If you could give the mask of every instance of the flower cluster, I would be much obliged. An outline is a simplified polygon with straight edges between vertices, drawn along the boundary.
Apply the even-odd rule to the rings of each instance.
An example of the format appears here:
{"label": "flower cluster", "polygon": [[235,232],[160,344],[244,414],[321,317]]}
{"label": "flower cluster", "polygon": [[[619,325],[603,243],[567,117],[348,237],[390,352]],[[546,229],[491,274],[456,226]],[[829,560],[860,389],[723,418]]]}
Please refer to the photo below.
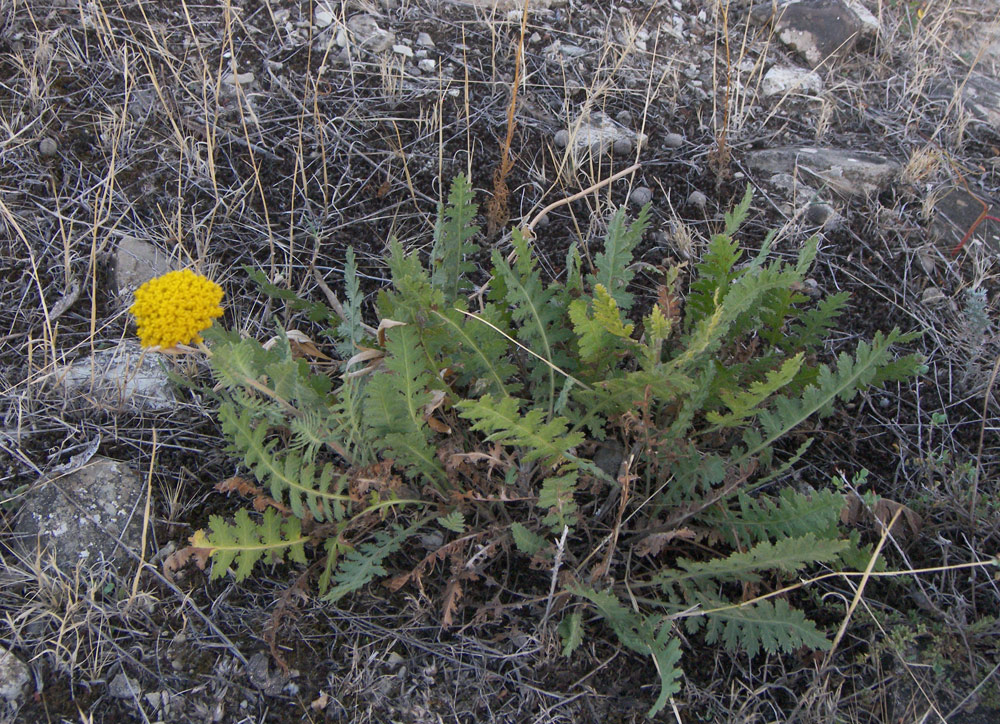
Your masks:
{"label": "flower cluster", "polygon": [[143,347],[171,348],[179,344],[201,341],[199,333],[211,326],[213,319],[222,315],[221,302],[224,293],[220,286],[205,277],[190,270],[182,270],[168,273],[148,281],[135,291],[135,301],[129,310],[135,317],[138,325],[138,336]]}

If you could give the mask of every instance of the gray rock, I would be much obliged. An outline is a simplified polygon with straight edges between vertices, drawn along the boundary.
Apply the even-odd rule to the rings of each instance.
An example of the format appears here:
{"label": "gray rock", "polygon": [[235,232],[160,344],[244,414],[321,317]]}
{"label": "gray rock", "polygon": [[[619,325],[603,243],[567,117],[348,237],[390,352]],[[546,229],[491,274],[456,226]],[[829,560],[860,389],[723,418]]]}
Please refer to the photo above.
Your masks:
{"label": "gray rock", "polygon": [[975,187],[975,195],[960,185],[951,185],[935,191],[936,200],[933,206],[933,215],[929,227],[931,237],[946,254],[954,250],[971,229],[972,233],[964,243],[967,248],[975,242],[985,242],[994,252],[1000,250],[1000,224],[990,219],[982,219],[976,227],[985,202],[988,216],[1000,219],[1000,204],[979,188]]}
{"label": "gray rock", "polygon": [[14,654],[0,645],[0,695],[8,705],[16,707],[19,702],[32,678],[29,668]]}
{"label": "gray rock", "polygon": [[888,185],[899,174],[899,164],[873,153],[828,147],[796,146],[786,146],[777,148],[752,151],[746,160],[751,169],[769,174],[789,174],[796,178],[827,187],[839,195],[846,198],[876,193]]}
{"label": "gray rock", "polygon": [[676,149],[681,147],[684,143],[684,138],[681,134],[675,133],[669,133],[664,139],[664,146],[671,149]]}
{"label": "gray rock", "polygon": [[129,560],[128,553],[117,543],[119,539],[128,550],[138,553],[141,544],[144,492],[144,480],[124,463],[97,456],[77,470],[45,479],[29,488],[15,523],[15,541],[33,559],[37,549],[41,549],[41,560],[47,563],[51,551],[57,564],[63,571],[71,571],[79,564],[86,569],[104,563],[118,564]]}
{"label": "gray rock", "polygon": [[58,145],[54,138],[49,137],[45,137],[40,140],[38,147],[39,155],[43,158],[50,158],[55,156],[58,152]]}
{"label": "gray rock", "polygon": [[318,8],[314,11],[313,20],[315,25],[319,28],[325,28],[332,24],[335,18],[335,14],[327,9]]}
{"label": "gray rock", "polygon": [[392,46],[393,52],[404,57],[409,58],[413,57],[414,51],[409,46],[401,44],[396,44]]}
{"label": "gray rock", "polygon": [[687,201],[688,205],[694,206],[702,210],[706,208],[708,200],[705,194],[699,191],[695,190],[688,196]]}
{"label": "gray rock", "polygon": [[124,674],[123,672],[119,672],[117,676],[108,684],[108,694],[114,698],[125,699],[132,699],[137,698],[141,695],[141,690],[137,682]]}
{"label": "gray rock", "polygon": [[948,299],[947,295],[941,290],[934,286],[932,286],[925,289],[921,298],[921,303],[927,306],[935,307],[942,306],[947,303]]}
{"label": "gray rock", "polygon": [[775,66],[768,70],[761,82],[761,92],[764,97],[789,94],[819,94],[823,88],[823,81],[816,72],[797,68]]}
{"label": "gray rock", "polygon": [[768,179],[768,184],[773,188],[783,193],[786,198],[802,197],[803,195],[811,197],[817,192],[805,183],[804,184],[802,179],[791,174],[782,172],[771,175]]}
{"label": "gray rock", "polygon": [[621,126],[604,113],[594,112],[571,125],[569,129],[560,131],[555,134],[554,141],[560,147],[570,146],[570,156],[575,165],[581,165],[590,155],[597,156],[612,151],[629,153],[637,146],[642,147],[648,140],[646,134],[636,133]]}
{"label": "gray rock", "polygon": [[861,35],[868,37],[877,37],[881,31],[881,26],[877,17],[859,0],[845,0],[845,4],[853,11],[858,18],[861,24]]}
{"label": "gray rock", "polygon": [[630,195],[630,201],[637,206],[644,206],[652,200],[652,191],[647,187],[641,186],[634,189]]}
{"label": "gray rock", "polygon": [[861,20],[842,0],[801,0],[778,10],[774,27],[780,40],[801,55],[814,69],[828,60],[844,57],[853,49],[862,27]]}
{"label": "gray rock", "polygon": [[816,203],[808,206],[805,211],[804,216],[807,223],[814,226],[825,226],[833,220],[837,214],[836,210],[828,204],[820,203]]}
{"label": "gray rock", "polygon": [[177,266],[171,263],[166,253],[149,243],[130,236],[122,237],[117,248],[114,261],[115,286],[120,294],[130,293],[147,281],[177,268]]}
{"label": "gray rock", "polygon": [[144,353],[137,342],[129,340],[114,348],[98,351],[62,369],[56,376],[56,381],[61,384],[67,395],[84,400],[89,407],[101,407],[110,411],[135,410],[170,410],[176,407],[177,401],[170,381],[161,363],[161,355],[150,352]]}
{"label": "gray rock", "polygon": [[967,75],[962,73],[956,80],[939,79],[931,84],[928,94],[929,100],[939,102],[943,108],[952,101],[957,87],[960,87],[962,108],[975,120],[991,126],[1000,133],[1000,80],[975,72]]}
{"label": "gray rock", "polygon": [[626,127],[631,126],[633,119],[632,113],[628,110],[624,110],[615,115],[615,119],[618,123]]}
{"label": "gray rock", "polygon": [[224,74],[221,79],[221,83],[234,89],[238,85],[245,89],[251,88],[255,83],[255,76],[253,72],[237,73],[238,74],[228,73]]}
{"label": "gray rock", "polygon": [[633,143],[631,139],[624,138],[615,139],[612,149],[614,154],[620,156],[627,155],[633,151]]}
{"label": "gray rock", "polygon": [[419,70],[425,73],[433,73],[436,68],[436,63],[434,59],[426,58],[420,59],[417,65]]}
{"label": "gray rock", "polygon": [[436,46],[433,40],[429,34],[425,32],[422,32],[417,35],[416,42],[418,46],[430,48]]}
{"label": "gray rock", "polygon": [[374,53],[384,52],[393,46],[396,37],[393,32],[384,30],[379,27],[376,18],[368,14],[359,14],[351,17],[347,22],[347,29],[354,44]]}

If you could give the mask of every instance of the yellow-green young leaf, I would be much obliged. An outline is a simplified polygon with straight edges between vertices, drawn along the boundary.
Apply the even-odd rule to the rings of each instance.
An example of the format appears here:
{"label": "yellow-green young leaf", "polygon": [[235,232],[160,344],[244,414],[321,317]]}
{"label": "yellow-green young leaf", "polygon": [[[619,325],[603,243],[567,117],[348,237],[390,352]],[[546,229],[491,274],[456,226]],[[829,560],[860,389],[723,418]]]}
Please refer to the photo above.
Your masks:
{"label": "yellow-green young leaf", "polygon": [[602,284],[595,284],[595,297],[591,301],[576,300],[570,304],[569,315],[577,334],[581,358],[585,362],[592,362],[608,352],[609,342],[613,342],[614,338],[629,339],[634,329],[634,324],[624,323],[616,301]]}
{"label": "yellow-green young leaf", "polygon": [[196,531],[190,540],[194,547],[209,549],[214,561],[211,579],[222,577],[231,564],[236,563],[235,577],[238,583],[248,577],[256,562],[266,557],[273,562],[282,560],[286,552],[296,562],[305,563],[304,545],[308,538],[302,535],[300,521],[296,518],[282,519],[273,508],[267,508],[259,524],[255,523],[245,509],[238,511],[234,518],[234,526],[218,516],[211,516],[210,521],[211,532],[208,536],[203,530]]}

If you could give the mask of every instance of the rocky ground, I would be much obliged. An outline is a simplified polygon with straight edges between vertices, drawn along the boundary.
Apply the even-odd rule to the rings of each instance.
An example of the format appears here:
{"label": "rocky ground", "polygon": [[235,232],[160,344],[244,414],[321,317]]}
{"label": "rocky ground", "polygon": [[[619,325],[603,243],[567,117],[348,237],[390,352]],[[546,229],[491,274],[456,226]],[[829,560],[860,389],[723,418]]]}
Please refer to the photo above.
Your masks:
{"label": "rocky ground", "polygon": [[[451,177],[467,172],[485,204],[504,145],[524,4],[518,0],[253,0],[233,5],[95,0],[0,0],[0,489],[2,493],[0,717],[18,721],[640,722],[655,696],[655,672],[609,637],[591,639],[572,661],[561,658],[558,636],[528,604],[468,592],[458,625],[442,628],[435,592],[369,590],[339,609],[320,604],[302,570],[278,566],[249,586],[214,581],[193,567],[167,576],[163,561],[214,513],[230,513],[236,504],[212,487],[237,471],[202,393],[176,379],[205,380],[203,362],[142,355],[125,311],[135,286],[170,268],[195,267],[225,286],[227,326],[260,338],[307,323],[259,292],[244,265],[305,296],[323,300],[314,272],[336,284],[348,244],[357,250],[367,291],[380,288],[388,239],[426,248],[437,204]],[[543,217],[535,229],[548,274],[558,277],[570,243],[599,237],[611,208],[652,203],[653,226],[642,242],[636,292],[652,292],[656,269],[669,260],[695,260],[748,183],[755,189],[752,219],[742,241],[750,251],[773,228],[779,253],[792,254],[811,233],[822,237],[810,290],[851,292],[850,310],[830,353],[891,326],[925,331],[913,348],[925,354],[929,370],[916,384],[876,392],[827,422],[796,475],[817,484],[870,471],[862,487],[904,506],[910,525],[892,536],[885,555],[898,577],[870,583],[830,667],[820,672],[809,651],[795,657],[735,657],[695,639],[686,642],[684,686],[662,721],[985,722],[1000,719],[1000,588],[986,562],[1000,546],[995,260],[1000,246],[1000,18],[989,0],[752,2],[529,0],[511,149],[507,223],[524,223],[548,205],[636,164],[623,178]],[[846,582],[831,598],[825,624],[835,631],[854,592]],[[877,538],[877,525],[857,517],[846,522]],[[489,243],[507,244],[500,222]]]}

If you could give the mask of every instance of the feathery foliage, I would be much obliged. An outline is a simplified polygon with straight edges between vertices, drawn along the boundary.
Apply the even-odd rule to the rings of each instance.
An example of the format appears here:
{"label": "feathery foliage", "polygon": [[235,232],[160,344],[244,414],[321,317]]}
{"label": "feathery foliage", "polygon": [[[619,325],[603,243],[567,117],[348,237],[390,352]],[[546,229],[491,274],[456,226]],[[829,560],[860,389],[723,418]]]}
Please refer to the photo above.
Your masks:
{"label": "feathery foliage", "polygon": [[[269,348],[220,330],[210,333],[223,432],[274,502],[257,522],[242,510],[231,525],[217,518],[193,539],[214,558],[217,577],[234,562],[240,580],[262,559],[303,562],[313,542],[326,554],[318,586],[332,602],[388,575],[408,554],[406,541],[428,529],[451,540],[392,583],[418,579],[446,557],[458,562],[475,540],[477,559],[502,549],[529,556],[536,565],[573,561],[578,568],[567,580],[609,581],[606,591],[571,585],[568,590],[582,600],[559,625],[567,656],[587,637],[584,610],[596,611],[627,649],[652,658],[660,677],[660,693],[649,714],[654,717],[679,688],[681,643],[670,621],[681,616],[691,632],[750,655],[829,646],[825,635],[781,586],[813,565],[863,565],[871,556],[838,523],[844,496],[832,489],[798,492],[781,484],[809,449],[808,436],[791,448],[781,444],[813,417],[823,418],[870,387],[920,373],[916,356],[894,357],[893,348],[914,338],[893,329],[824,364],[823,344],[849,300],[840,293],[815,302],[800,290],[818,251],[817,239],[806,240],[793,263],[773,259],[771,234],[747,261],[736,235],[750,211],[750,190],[715,234],[685,287],[681,265],[668,268],[653,299],[636,294],[634,253],[650,220],[647,208],[629,225],[621,209],[611,217],[605,242],[589,269],[575,245],[567,253],[564,283],[544,278],[527,233],[513,229],[510,254],[493,248],[490,283],[469,298],[478,230],[471,186],[459,176],[439,214],[428,259],[391,241],[387,266],[392,286],[378,292],[377,319],[365,325],[356,257],[347,251],[342,309],[305,301],[260,279],[265,290],[322,328],[315,339],[330,339],[341,362],[335,375],[300,351],[281,328]],[[616,546],[633,545],[628,567],[618,567]],[[454,615],[456,587],[450,586],[445,621]]]}

